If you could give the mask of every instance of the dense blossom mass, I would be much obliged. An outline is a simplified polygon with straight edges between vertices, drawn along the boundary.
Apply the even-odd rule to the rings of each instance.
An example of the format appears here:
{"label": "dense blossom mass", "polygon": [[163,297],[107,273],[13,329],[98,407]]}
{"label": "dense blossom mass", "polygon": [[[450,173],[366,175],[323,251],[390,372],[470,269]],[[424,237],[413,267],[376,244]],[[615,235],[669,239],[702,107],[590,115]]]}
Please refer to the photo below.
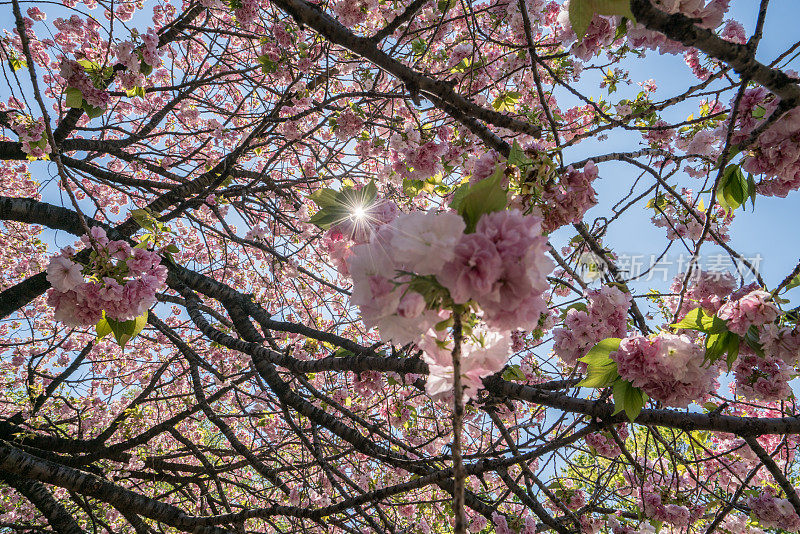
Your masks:
{"label": "dense blossom mass", "polygon": [[376,217],[373,222],[355,221],[368,228],[354,230],[351,235],[371,233],[370,241],[356,245],[348,259],[347,271],[354,281],[351,302],[359,306],[366,327],[377,327],[382,340],[399,344],[417,343],[431,369],[427,390],[433,396],[452,392],[453,367],[446,333],[434,327],[454,313],[454,306],[473,303],[477,321],[485,325],[485,330],[474,330],[462,348],[466,394],[473,397],[481,385],[481,379],[503,369],[509,355],[511,330],[535,328],[541,315],[547,311],[543,295],[549,286],[546,277],[553,267],[552,261],[545,256],[546,240],[541,234],[541,217],[525,216],[516,209],[485,214],[480,219],[474,232],[465,234],[466,225],[461,216],[454,212],[403,214],[388,222]]}
{"label": "dense blossom mass", "polygon": [[800,373],[800,279],[795,232],[800,175],[800,60],[792,36],[800,7],[787,0],[147,0],[65,0],[36,4],[10,0],[0,38],[0,423],[0,533],[143,534],[155,532],[228,533],[741,534],[800,533],[800,415],[796,395]]}
{"label": "dense blossom mass", "polygon": [[[70,326],[92,326],[99,322],[104,311],[107,317],[119,321],[126,321],[140,316],[156,303],[156,292],[163,290],[168,271],[161,263],[160,254],[145,248],[132,248],[126,241],[110,241],[102,229],[96,227],[91,230],[91,236],[82,236],[81,243],[94,249],[87,265],[75,261],[75,250],[71,247],[64,248],[59,255],[53,257],[47,267],[47,280],[51,285],[47,298],[48,304],[54,307],[54,319]],[[84,273],[90,276],[89,280],[85,280]]]}

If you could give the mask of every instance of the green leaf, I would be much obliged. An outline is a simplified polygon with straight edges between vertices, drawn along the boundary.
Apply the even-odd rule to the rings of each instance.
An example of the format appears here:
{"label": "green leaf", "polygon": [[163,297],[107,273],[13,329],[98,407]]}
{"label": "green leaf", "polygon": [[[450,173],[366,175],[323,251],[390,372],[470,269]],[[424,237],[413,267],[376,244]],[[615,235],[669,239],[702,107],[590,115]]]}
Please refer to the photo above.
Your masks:
{"label": "green leaf", "polygon": [[310,197],[321,209],[309,219],[309,223],[313,224],[324,230],[337,223],[350,217],[356,208],[367,208],[375,203],[377,196],[377,188],[372,181],[361,189],[347,186],[338,191],[331,189],[322,189],[314,193]]}
{"label": "green leaf", "polygon": [[615,410],[612,415],[615,415],[624,410],[628,418],[632,422],[636,419],[645,405],[648,398],[646,394],[640,389],[635,387],[629,382],[625,380],[619,380],[613,384],[613,393],[615,404]]}
{"label": "green leaf", "polygon": [[66,99],[65,105],[70,108],[81,108],[83,104],[83,97],[81,92],[79,89],[72,87],[67,87],[65,91]]}
{"label": "green leaf", "polygon": [[518,101],[521,95],[517,92],[503,92],[493,102],[493,106],[496,111],[501,112],[507,111],[513,112],[515,108],[515,105]]}
{"label": "green leaf", "polygon": [[602,388],[607,387],[615,383],[620,376],[616,362],[608,358],[605,365],[592,365],[587,368],[586,377],[577,384],[578,387],[597,388]]}
{"label": "green leaf", "polygon": [[519,365],[510,365],[503,373],[502,378],[507,381],[525,381],[526,378]]}
{"label": "green leaf", "polygon": [[708,334],[705,340],[705,345],[706,349],[705,358],[712,363],[716,362],[725,352],[727,345],[727,339],[730,332],[723,332],[725,333],[712,334]]}
{"label": "green leaf", "polygon": [[714,315],[709,315],[701,308],[695,308],[687,313],[683,319],[678,323],[669,326],[678,329],[687,329],[696,330],[710,334],[722,333],[727,331],[726,322]]}
{"label": "green leaf", "polygon": [[518,167],[524,167],[531,164],[532,160],[526,156],[516,140],[515,140],[510,151],[507,161],[510,165],[514,165]]}
{"label": "green leaf", "polygon": [[82,59],[77,61],[78,64],[82,66],[85,70],[89,71],[92,70],[98,70],[100,66],[99,65],[99,64],[86,59]]}
{"label": "green leaf", "polygon": [[755,325],[751,325],[744,337],[745,343],[759,356],[764,357],[765,353],[764,354],[763,346],[759,340],[759,335],[757,327]]}
{"label": "green leaf", "polygon": [[143,315],[127,321],[117,321],[106,317],[106,319],[117,342],[123,348],[128,342],[141,332],[147,322],[148,313],[146,310]]}
{"label": "green leaf", "polygon": [[718,333],[708,334],[705,341],[706,352],[705,356],[708,361],[713,364],[725,354],[729,354],[726,360],[729,371],[738,356],[740,339],[739,336],[731,332],[722,332]]}
{"label": "green leaf", "polygon": [[262,55],[257,58],[262,70],[262,74],[268,74],[276,72],[278,68],[278,64],[270,59],[268,55]]}
{"label": "green leaf", "polygon": [[740,337],[731,333],[731,337],[729,341],[726,349],[728,354],[726,361],[728,371],[732,370],[733,364],[736,360],[738,356],[740,345]]}
{"label": "green leaf", "polygon": [[136,96],[141,97],[145,97],[145,91],[144,87],[136,86],[132,88],[125,91],[128,97],[132,97]]}
{"label": "green leaf", "polygon": [[403,191],[405,195],[411,198],[415,197],[424,189],[425,183],[423,180],[419,180],[404,178],[402,184]]}
{"label": "green leaf", "polygon": [[140,63],[140,73],[146,76],[150,75],[153,71],[153,67],[148,64],[143,60]]}
{"label": "green leaf", "polygon": [[326,230],[335,224],[341,221],[345,218],[342,213],[342,212],[333,208],[326,208],[319,211],[310,218],[308,222],[318,227],[323,230]]}
{"label": "green leaf", "polygon": [[368,205],[373,204],[377,197],[378,190],[373,179],[360,191],[360,199],[363,205]]}
{"label": "green leaf", "polygon": [[153,220],[154,219],[148,210],[142,209],[134,209],[136,210],[131,210],[130,215],[139,226],[150,231],[154,230]]}
{"label": "green leaf", "polygon": [[755,210],[755,201],[757,192],[756,191],[756,185],[752,173],[748,173],[747,182],[751,201],[753,210]]}
{"label": "green leaf", "polygon": [[461,198],[457,210],[466,223],[466,233],[473,233],[480,217],[484,214],[504,210],[507,204],[507,191],[501,186],[504,178],[504,166],[499,166],[490,177],[468,186],[468,190]]}
{"label": "green leaf", "polygon": [[621,338],[608,338],[601,341],[592,348],[580,361],[587,363],[587,376],[577,385],[581,387],[602,388],[613,384],[619,377],[617,365],[610,357],[610,353],[619,349]]}
{"label": "green leaf", "polygon": [[521,96],[521,93],[514,91],[502,92],[498,97],[496,97],[492,104],[494,109],[499,112],[508,111],[513,111],[516,104],[519,100]]}
{"label": "green leaf", "polygon": [[340,347],[331,355],[334,357],[345,357],[354,356],[354,353],[351,351]]}
{"label": "green leaf", "polygon": [[727,210],[734,210],[743,204],[748,197],[752,198],[748,179],[744,177],[740,167],[734,163],[726,167],[719,185],[717,189],[717,199],[721,206]]}
{"label": "green leaf", "polygon": [[570,24],[575,32],[579,41],[582,41],[595,14],[610,16],[616,15],[624,17],[635,22],[635,18],[630,9],[630,4],[629,0],[571,0],[569,7],[569,18]]}
{"label": "green leaf", "polygon": [[311,200],[321,208],[332,206],[336,205],[336,196],[339,191],[329,188],[323,188],[312,193],[309,197]]}
{"label": "green leaf", "polygon": [[450,204],[450,207],[455,210],[458,211],[462,203],[464,198],[470,190],[470,183],[464,183],[456,188],[453,193],[452,200]]}
{"label": "green leaf", "polygon": [[103,317],[97,324],[95,329],[97,335],[96,340],[99,341],[106,336],[112,332],[112,330],[105,316],[105,314],[103,311]]}
{"label": "green leaf", "polygon": [[788,283],[784,289],[784,292],[794,288],[795,287],[800,286],[800,274],[798,274]]}
{"label": "green leaf", "polygon": [[597,343],[583,358],[579,360],[590,365],[594,365],[603,364],[609,357],[610,353],[618,350],[621,342],[621,338],[607,338]]}
{"label": "green leaf", "polygon": [[27,63],[26,60],[14,54],[13,53],[9,59],[9,63],[14,71],[27,67]]}
{"label": "green leaf", "polygon": [[136,248],[143,249],[147,249],[150,242],[154,241],[154,237],[152,233],[148,233],[141,236],[139,242],[133,247]]}
{"label": "green leaf", "polygon": [[665,195],[657,195],[654,199],[650,199],[646,204],[646,208],[650,208],[656,210],[656,211],[661,210],[663,211],[669,204],[669,202]]}
{"label": "green leaf", "polygon": [[412,53],[416,56],[420,56],[424,53],[427,48],[427,41],[421,38],[419,38],[412,41],[411,46],[412,44]]}
{"label": "green leaf", "polygon": [[95,107],[90,105],[84,101],[82,107],[86,114],[91,118],[95,118],[101,116],[106,112],[105,108],[101,108]]}

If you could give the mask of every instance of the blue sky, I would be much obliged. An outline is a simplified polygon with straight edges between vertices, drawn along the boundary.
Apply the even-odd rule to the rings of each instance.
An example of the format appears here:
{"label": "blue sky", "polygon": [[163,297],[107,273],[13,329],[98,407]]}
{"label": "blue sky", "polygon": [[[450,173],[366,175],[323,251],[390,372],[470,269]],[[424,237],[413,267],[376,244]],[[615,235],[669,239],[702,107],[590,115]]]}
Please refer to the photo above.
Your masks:
{"label": "blue sky", "polygon": [[[800,208],[800,193],[792,192],[785,199],[758,196],[755,211],[748,205],[746,213],[739,209],[731,228],[731,246],[746,257],[763,257],[759,267],[768,286],[775,287],[800,259],[800,237],[795,230],[796,214]],[[636,83],[651,78],[659,84],[655,99],[665,98],[682,92],[686,86],[697,82],[681,56],[661,55],[649,50],[646,59],[626,62],[625,67],[630,69],[630,78],[634,83],[627,88],[623,86],[611,96],[599,87],[600,73],[587,73],[579,84],[585,94],[597,100],[602,96],[612,103],[634,95],[641,89]],[[610,228],[604,242],[618,253],[636,255],[641,254],[648,261],[650,254],[661,252],[666,244],[665,229],[654,227],[650,221],[651,211],[633,210]],[[800,11],[800,4],[794,0],[773,0],[770,4],[762,41],[758,50],[758,58],[767,64],[794,43]],[[599,201],[598,206],[588,212],[588,219],[611,214],[607,207],[622,196],[622,189],[627,190],[639,173],[630,166],[616,163],[600,164],[600,179],[595,182]],[[596,154],[634,150],[642,146],[637,133],[613,134],[603,143],[585,142],[567,152],[566,161],[577,160]],[[759,3],[755,0],[732,0],[729,17],[741,21],[749,37],[753,31]],[[697,100],[674,108],[667,119],[678,121],[697,111]],[[700,190],[701,181],[684,176],[671,182]],[[562,244],[575,233],[569,229],[553,240]],[[704,249],[704,255],[717,255],[722,249],[708,244]],[[669,256],[677,263],[680,247],[674,246]],[[800,72],[800,61],[793,61],[789,66]],[[636,284],[636,288],[640,290],[651,284]],[[731,95],[722,97],[726,104]],[[671,267],[673,274],[677,274],[677,267]],[[707,206],[710,195],[705,195]]]}

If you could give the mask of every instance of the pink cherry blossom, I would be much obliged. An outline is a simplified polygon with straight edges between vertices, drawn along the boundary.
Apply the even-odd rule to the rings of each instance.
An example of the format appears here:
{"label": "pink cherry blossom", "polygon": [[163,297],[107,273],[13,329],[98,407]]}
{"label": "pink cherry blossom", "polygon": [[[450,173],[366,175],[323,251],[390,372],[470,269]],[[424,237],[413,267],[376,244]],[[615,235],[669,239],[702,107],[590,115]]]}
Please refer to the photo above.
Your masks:
{"label": "pink cherry blossom", "polygon": [[774,303],[770,302],[771,294],[760,290],[750,292],[737,300],[724,304],[719,310],[717,314],[720,318],[726,320],[728,329],[742,336],[746,334],[751,325],[760,326],[775,321],[780,312]]}
{"label": "pink cherry blossom", "polygon": [[63,293],[73,289],[84,281],[80,265],[73,262],[67,257],[62,254],[53,258],[47,268],[47,281],[58,291]]}
{"label": "pink cherry blossom", "polygon": [[715,380],[719,373],[717,368],[705,365],[703,348],[684,335],[661,333],[652,338],[641,336],[630,337],[622,340],[618,351],[611,353],[611,359],[617,362],[620,376],[634,386],[642,389],[648,396],[669,406],[684,407],[694,401],[700,400],[715,388]]}

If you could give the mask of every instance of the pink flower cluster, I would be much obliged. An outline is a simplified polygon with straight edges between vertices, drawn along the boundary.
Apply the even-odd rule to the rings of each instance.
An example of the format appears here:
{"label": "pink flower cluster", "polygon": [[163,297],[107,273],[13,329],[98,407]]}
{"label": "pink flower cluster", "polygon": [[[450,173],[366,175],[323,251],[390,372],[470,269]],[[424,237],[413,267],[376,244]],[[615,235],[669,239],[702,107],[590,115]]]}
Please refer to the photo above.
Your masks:
{"label": "pink flower cluster", "polygon": [[585,492],[579,489],[573,489],[571,490],[562,490],[561,492],[557,492],[559,498],[569,510],[576,511],[586,505],[586,496]]}
{"label": "pink flower cluster", "polygon": [[760,327],[759,340],[765,353],[782,360],[789,366],[796,366],[800,357],[800,327],[797,326],[793,327],[788,326],[780,327],[775,324],[767,324]]}
{"label": "pink flower cluster", "polygon": [[584,61],[588,61],[602,50],[610,45],[614,42],[616,34],[616,29],[619,24],[619,17],[608,17],[595,14],[582,41],[573,44],[571,50],[574,55]]}
{"label": "pink flower cluster", "polygon": [[353,284],[351,302],[360,308],[362,319],[368,328],[377,327],[383,340],[400,344],[419,343],[431,368],[428,393],[439,395],[444,392],[445,384],[452,383],[452,366],[446,344],[431,327],[450,316],[447,311],[440,309],[444,291],[455,304],[476,303],[488,328],[480,336],[473,331],[471,340],[465,339],[463,350],[464,374],[470,396],[480,385],[480,379],[501,369],[507,359],[510,347],[510,330],[534,328],[547,307],[541,295],[548,289],[546,276],[553,268],[552,262],[545,256],[546,240],[541,234],[541,218],[523,215],[517,209],[486,214],[479,221],[474,233],[466,234],[464,220],[456,212],[404,214],[378,228],[366,243],[355,245],[346,261]]}
{"label": "pink flower cluster", "polygon": [[[724,243],[729,240],[728,230],[732,219],[722,207],[716,205],[716,209],[703,212],[694,207],[691,208],[691,212],[675,200],[671,198],[664,206],[660,206],[651,220],[656,227],[667,228],[667,239],[674,240],[684,238],[696,241],[701,238],[706,218],[711,215],[711,224],[710,228]],[[682,194],[688,206],[693,206],[692,189],[682,188]],[[714,243],[718,241],[709,232],[707,240]]]}
{"label": "pink flower cluster", "polygon": [[322,237],[320,243],[338,272],[345,276],[349,275],[349,269],[347,263],[347,259],[352,253],[352,247],[353,243],[339,228],[332,228],[326,232]]}
{"label": "pink flower cluster", "polygon": [[335,132],[337,137],[341,140],[348,140],[354,138],[363,130],[364,124],[364,120],[355,113],[348,107],[344,112],[339,115],[336,122],[336,128]]}
{"label": "pink flower cluster", "polygon": [[[600,455],[609,458],[617,458],[622,452],[617,443],[608,431],[588,434],[585,439],[586,444],[592,447]],[[627,425],[621,424],[616,426],[616,430],[619,438],[623,443],[629,434],[627,429]]]}
{"label": "pink flower cluster", "polygon": [[454,303],[461,304],[474,299],[483,311],[483,319],[489,326],[502,330],[527,329],[535,328],[541,314],[546,313],[546,305],[541,296],[549,287],[546,277],[555,266],[546,255],[547,241],[541,234],[541,218],[524,215],[516,210],[505,210],[484,215],[478,222],[475,233],[462,235],[453,251],[453,258],[444,264],[437,278],[449,291]]}
{"label": "pink flower cluster", "polygon": [[672,313],[676,313],[681,292],[684,296],[680,311],[677,316],[678,321],[688,312],[699,307],[711,314],[715,314],[723,304],[726,298],[736,287],[735,279],[729,273],[702,271],[695,271],[688,282],[688,289],[683,292],[683,281],[686,273],[679,274],[673,281],[670,287],[670,291],[673,295],[664,298],[664,302]]}
{"label": "pink flower cluster", "polygon": [[[680,13],[692,19],[699,19],[698,26],[702,28],[713,29],[721,25],[724,15],[728,10],[729,0],[711,0],[707,2],[703,0],[655,0],[654,5],[659,9],[670,14]],[[629,23],[629,28],[626,35],[630,44],[636,48],[659,49],[661,53],[668,53],[672,54],[684,51],[685,47],[679,43],[669,40],[661,33],[645,29],[644,25]]]}
{"label": "pink flower cluster", "polygon": [[381,226],[394,220],[399,212],[395,202],[379,200],[371,205],[364,208],[364,212],[358,216],[352,216],[331,227],[322,237],[321,244],[339,273],[345,276],[350,275],[347,260],[352,254],[352,245],[357,244],[363,244],[368,242]]}
{"label": "pink flower cluster", "polygon": [[568,365],[573,366],[598,342],[609,337],[625,337],[627,329],[626,315],[631,303],[631,295],[613,286],[605,286],[600,289],[588,291],[586,295],[587,301],[586,311],[575,308],[569,309],[564,320],[564,327],[556,329],[553,333],[554,337],[553,351]]}
{"label": "pink flower cluster", "polygon": [[45,129],[44,119],[40,118],[34,121],[31,117],[18,115],[12,122],[11,127],[18,136],[22,146],[22,151],[32,157],[36,158],[40,158],[50,153],[51,148],[44,135]]}
{"label": "pink flower cluster", "polygon": [[479,157],[468,160],[466,168],[469,173],[470,171],[470,183],[476,183],[492,175],[501,160],[500,154],[493,150],[484,153]]}
{"label": "pink flower cluster", "polygon": [[668,333],[662,333],[652,338],[639,336],[623,339],[620,344],[619,350],[611,353],[611,359],[617,362],[619,375],[634,386],[642,389],[648,396],[670,406],[684,408],[694,401],[700,399],[716,388],[716,378],[720,371],[714,367],[704,367],[704,351],[702,347],[692,342],[690,338],[684,335],[675,335]]}
{"label": "pink flower cluster", "polygon": [[597,203],[595,191],[591,184],[598,176],[597,166],[590,160],[582,170],[575,170],[572,166],[568,167],[565,174],[558,183],[549,184],[542,193],[544,217],[543,228],[547,233],[567,224],[580,222],[586,211]]}
{"label": "pink flower cluster", "polygon": [[379,227],[369,241],[352,247],[352,254],[346,259],[348,271],[353,280],[351,302],[360,308],[362,319],[367,328],[377,327],[383,340],[403,344],[414,342],[435,323],[441,320],[435,312],[428,310],[424,298],[419,294],[400,285],[408,280],[408,275],[401,275],[397,282],[398,272],[413,272],[419,275],[437,274],[453,254],[453,250],[465,227],[463,220],[456,213],[413,213],[400,216],[390,224]]}
{"label": "pink flower cluster", "polygon": [[[771,116],[777,107],[778,103],[778,99],[773,94],[763,87],[756,87],[745,90],[739,103],[739,112],[737,116],[736,124],[737,128],[734,132],[732,138],[732,143],[740,143],[748,138],[754,129],[762,123],[762,121]],[[729,106],[735,105],[735,98],[730,101]]]}
{"label": "pink flower cluster", "polygon": [[46,18],[46,14],[37,7],[27,8],[27,14],[32,20],[37,21],[44,21]]}
{"label": "pink flower cluster", "polygon": [[419,132],[413,125],[408,123],[402,133],[393,133],[389,139],[389,147],[392,151],[391,156],[391,170],[400,175],[407,178],[424,180],[436,175],[444,170],[442,159],[451,151],[452,145],[447,142],[438,142],[434,139],[426,140],[421,137]]}
{"label": "pink flower cluster", "polygon": [[[142,35],[143,48],[141,48],[142,58],[146,64],[153,68],[161,66],[162,62],[160,57],[158,48],[159,44],[159,37],[152,28],[148,28],[148,32]],[[237,18],[238,16],[238,9],[237,11]]]}
{"label": "pink flower cluster", "polygon": [[77,62],[72,60],[64,60],[61,64],[60,75],[66,82],[68,86],[78,89],[81,93],[85,102],[94,107],[103,109],[107,106],[110,96],[108,92],[102,89],[98,89],[92,82],[86,73],[85,69]]}
{"label": "pink flower cluster", "polygon": [[365,21],[368,14],[378,9],[378,2],[374,0],[338,0],[333,7],[334,12],[339,22],[345,26],[351,28]]}
{"label": "pink flower cluster", "polygon": [[767,352],[764,357],[760,357],[746,349],[740,351],[733,369],[735,373],[736,392],[749,399],[769,402],[785,400],[791,396],[792,391],[788,383],[793,376],[793,368],[781,359]]}
{"label": "pink flower cluster", "polygon": [[777,498],[771,490],[765,490],[757,497],[751,498],[748,503],[753,514],[763,526],[770,528],[776,528],[790,532],[796,532],[800,531],[800,517],[790,502],[786,499]]}
{"label": "pink flower cluster", "polygon": [[756,290],[748,293],[739,299],[726,303],[719,309],[717,316],[726,321],[729,330],[741,336],[745,335],[751,325],[759,326],[774,322],[781,313],[773,302],[768,301],[771,297],[770,293],[760,290]]}
{"label": "pink flower cluster", "polygon": [[[75,251],[67,246],[60,254],[52,258],[47,268],[47,279],[52,287],[48,293],[48,304],[55,308],[55,319],[69,326],[92,326],[100,320],[104,310],[107,317],[120,321],[130,320],[144,314],[156,301],[155,293],[164,287],[168,269],[160,264],[161,259],[158,253],[142,248],[131,248],[125,241],[110,241],[101,228],[95,227],[91,229],[93,241],[98,247],[90,264],[85,266],[73,261]],[[85,235],[81,240],[88,246],[92,243]]]}
{"label": "pink flower cluster", "polygon": [[[759,136],[755,148],[748,153],[743,162],[742,169],[753,174],[762,174],[766,176],[758,185],[758,193],[763,195],[785,197],[789,192],[800,188],[800,146],[797,141],[800,131],[800,109],[795,108],[789,111]],[[765,117],[769,114],[765,113],[761,117]],[[775,108],[773,103],[770,107]]]}
{"label": "pink flower cluster", "polygon": [[703,509],[700,507],[695,507],[691,510],[685,506],[674,504],[663,504],[661,495],[652,491],[645,489],[642,493],[642,502],[645,515],[649,518],[664,522],[679,527],[685,527],[696,521],[702,515]]}
{"label": "pink flower cluster", "polygon": [[[510,337],[508,332],[479,330],[464,338],[461,348],[461,382],[465,389],[464,398],[475,398],[482,385],[482,379],[502,370],[507,361],[510,350]],[[418,345],[423,352],[423,359],[429,366],[429,377],[426,383],[426,391],[431,398],[440,399],[451,398],[453,393],[453,371],[452,356],[453,342],[442,338],[442,334],[431,329]]]}
{"label": "pink flower cluster", "polygon": [[132,74],[135,74],[140,72],[141,63],[133,43],[128,41],[117,44],[115,54],[118,62],[125,66],[128,72]]}
{"label": "pink flower cluster", "polygon": [[667,127],[669,123],[663,120],[659,120],[654,124],[652,129],[645,130],[642,137],[650,143],[661,148],[667,149],[676,136],[675,130]]}

